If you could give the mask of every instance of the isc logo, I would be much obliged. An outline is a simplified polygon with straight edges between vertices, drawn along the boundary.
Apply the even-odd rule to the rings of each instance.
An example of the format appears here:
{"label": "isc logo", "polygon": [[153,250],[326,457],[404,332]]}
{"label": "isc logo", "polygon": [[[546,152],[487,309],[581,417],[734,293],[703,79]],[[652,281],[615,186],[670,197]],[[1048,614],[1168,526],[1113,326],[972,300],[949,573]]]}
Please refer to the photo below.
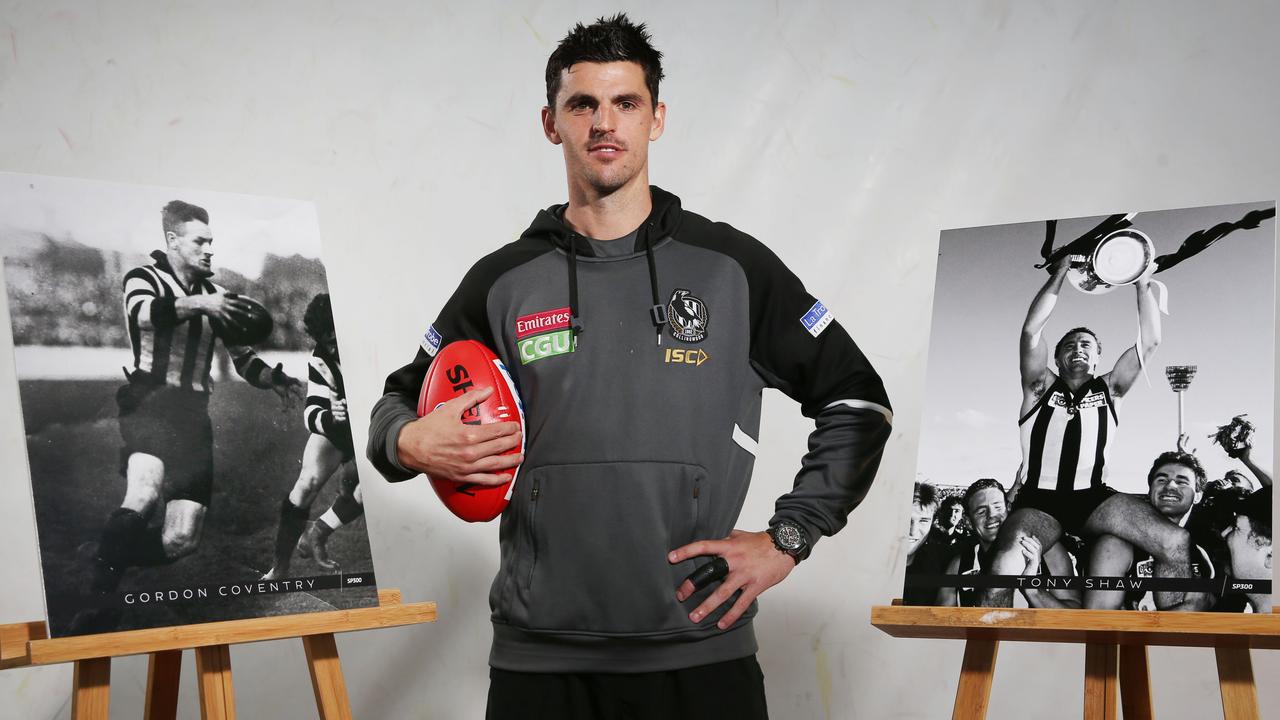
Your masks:
{"label": "isc logo", "polygon": [[702,349],[687,349],[669,348],[665,350],[664,358],[664,362],[668,363],[683,364],[688,364],[699,366],[709,359],[709,355]]}

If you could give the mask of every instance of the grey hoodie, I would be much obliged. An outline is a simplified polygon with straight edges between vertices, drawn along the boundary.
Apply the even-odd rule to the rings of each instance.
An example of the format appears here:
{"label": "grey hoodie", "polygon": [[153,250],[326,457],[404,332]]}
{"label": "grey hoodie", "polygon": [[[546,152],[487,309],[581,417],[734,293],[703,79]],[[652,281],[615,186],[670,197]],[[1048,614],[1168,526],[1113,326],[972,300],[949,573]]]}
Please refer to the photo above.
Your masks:
{"label": "grey hoodie", "polygon": [[744,657],[757,651],[751,624],[755,604],[727,631],[715,627],[730,602],[696,625],[686,617],[714,589],[710,586],[680,604],[674,590],[705,558],[670,565],[666,553],[693,540],[724,538],[737,523],[753,470],[763,388],[776,387],[801,403],[803,413],[817,422],[792,490],[778,498],[773,522],[786,518],[804,527],[810,544],[839,530],[869,488],[890,430],[890,406],[880,379],[850,337],[792,273],[762,244],[729,226],[682,210],[677,197],[653,187],[654,209],[636,237],[636,253],[595,258],[590,243],[559,221],[562,206],[541,211],[520,239],[483,258],[471,269],[425,335],[415,360],[391,375],[372,415],[368,455],[391,482],[416,476],[397,461],[398,432],[413,419],[421,383],[438,348],[455,340],[476,339],[495,351],[512,373],[525,406],[527,452],[500,523],[501,561],[489,598],[495,635],[489,664],[496,668],[529,672],[641,672],[676,669]]}

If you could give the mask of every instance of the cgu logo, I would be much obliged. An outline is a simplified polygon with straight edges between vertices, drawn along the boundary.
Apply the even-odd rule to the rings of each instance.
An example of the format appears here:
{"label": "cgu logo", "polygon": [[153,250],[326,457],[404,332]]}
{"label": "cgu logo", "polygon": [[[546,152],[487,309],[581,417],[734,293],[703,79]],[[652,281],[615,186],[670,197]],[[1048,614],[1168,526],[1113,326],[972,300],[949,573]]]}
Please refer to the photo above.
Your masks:
{"label": "cgu logo", "polygon": [[665,352],[664,359],[664,363],[681,364],[688,364],[699,366],[709,359],[709,355],[704,350],[700,349],[695,350],[691,349],[668,348]]}
{"label": "cgu logo", "polygon": [[571,330],[566,329],[521,339],[517,343],[518,352],[522,364],[528,364],[540,359],[569,353],[574,351],[574,342]]}

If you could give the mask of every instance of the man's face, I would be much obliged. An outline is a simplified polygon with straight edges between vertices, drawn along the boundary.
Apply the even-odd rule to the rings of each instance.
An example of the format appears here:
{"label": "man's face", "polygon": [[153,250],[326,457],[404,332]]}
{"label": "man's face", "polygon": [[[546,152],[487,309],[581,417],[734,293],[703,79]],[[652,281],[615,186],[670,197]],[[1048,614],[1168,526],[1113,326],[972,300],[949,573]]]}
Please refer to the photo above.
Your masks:
{"label": "man's face", "polygon": [[929,531],[935,515],[937,507],[936,505],[928,506],[923,506],[918,503],[913,502],[908,535],[908,538],[912,540],[918,540],[926,536]]}
{"label": "man's face", "polygon": [[338,358],[338,349],[336,336],[336,332],[331,330],[322,334],[316,338],[316,346],[320,353],[330,358]]}
{"label": "man's face", "polygon": [[1176,521],[1188,512],[1194,504],[1200,500],[1201,494],[1196,491],[1196,479],[1194,471],[1181,463],[1167,463],[1156,470],[1149,487],[1149,502],[1161,514]]}
{"label": "man's face", "polygon": [[960,522],[963,515],[963,508],[958,504],[951,504],[945,527],[949,528],[955,528]]}
{"label": "man's face", "polygon": [[1092,334],[1085,332],[1075,332],[1062,340],[1058,346],[1055,358],[1060,374],[1094,375],[1100,354],[1097,342]]}
{"label": "man's face", "polygon": [[208,277],[213,275],[211,262],[212,254],[211,246],[212,236],[208,225],[198,220],[190,220],[179,226],[178,232],[165,232],[169,258],[180,266],[173,269],[180,271],[184,269],[194,271],[197,277]]}
{"label": "man's face", "polygon": [[1252,481],[1246,476],[1241,473],[1232,471],[1226,474],[1223,480],[1223,484],[1229,487],[1240,488],[1252,492],[1254,489]]}
{"label": "man's face", "polygon": [[969,499],[967,510],[970,523],[981,541],[988,544],[995,541],[1000,528],[1007,516],[1005,497],[1001,491],[993,487],[980,490]]}
{"label": "man's face", "polygon": [[1233,575],[1243,579],[1266,579],[1271,577],[1273,562],[1272,544],[1260,536],[1252,535],[1252,524],[1248,516],[1241,515],[1236,518],[1235,526],[1227,530],[1226,539],[1230,552]]}
{"label": "man's face", "polygon": [[544,134],[552,143],[562,145],[570,186],[586,186],[598,196],[608,195],[632,182],[647,183],[647,145],[661,136],[664,127],[665,107],[661,102],[654,107],[641,66],[636,62],[621,61],[604,63],[578,62],[562,72],[555,108],[544,108],[542,114]]}

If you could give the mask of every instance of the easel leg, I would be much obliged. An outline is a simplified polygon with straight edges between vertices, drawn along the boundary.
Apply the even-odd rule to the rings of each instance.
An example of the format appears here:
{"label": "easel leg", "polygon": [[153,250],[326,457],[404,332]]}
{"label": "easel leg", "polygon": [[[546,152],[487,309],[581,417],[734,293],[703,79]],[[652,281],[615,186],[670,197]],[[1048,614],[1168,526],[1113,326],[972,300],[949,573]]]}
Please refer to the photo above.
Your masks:
{"label": "easel leg", "polygon": [[202,720],[235,720],[234,696],[228,644],[195,648],[196,661]]}
{"label": "easel leg", "polygon": [[333,633],[317,634],[302,637],[307,658],[316,701],[318,714],[321,720],[351,720],[350,708],[344,679]]}
{"label": "easel leg", "polygon": [[1153,720],[1152,701],[1147,649],[1146,645],[1122,645],[1119,650],[1120,654],[1119,668],[1121,703],[1124,720]]}
{"label": "easel leg", "polygon": [[1084,716],[1085,720],[1117,720],[1117,664],[1118,646],[1114,644],[1086,643],[1085,669]]}
{"label": "easel leg", "polygon": [[966,643],[962,667],[953,710],[953,720],[983,720],[986,716],[998,647],[998,641],[992,640],[968,639]]}
{"label": "easel leg", "polygon": [[1260,717],[1250,655],[1248,647],[1215,647],[1224,715],[1224,720],[1255,720]]}
{"label": "easel leg", "polygon": [[71,716],[73,720],[107,720],[109,711],[109,694],[111,657],[75,661],[73,680],[73,700]]}
{"label": "easel leg", "polygon": [[148,665],[148,674],[144,720],[175,720],[177,714],[178,688],[181,666],[182,650],[169,650],[150,653]]}

